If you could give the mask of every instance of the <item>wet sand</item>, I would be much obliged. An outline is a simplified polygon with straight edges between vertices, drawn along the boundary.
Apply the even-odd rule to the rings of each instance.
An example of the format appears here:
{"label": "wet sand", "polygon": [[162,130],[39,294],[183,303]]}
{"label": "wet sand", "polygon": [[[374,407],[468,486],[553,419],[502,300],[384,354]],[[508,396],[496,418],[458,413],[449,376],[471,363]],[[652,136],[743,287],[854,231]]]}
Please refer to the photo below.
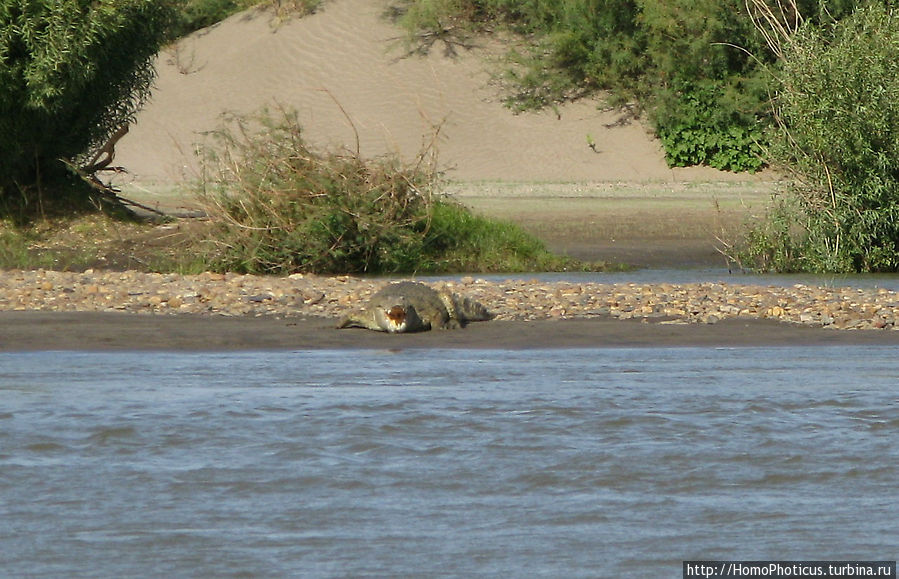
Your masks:
{"label": "wet sand", "polygon": [[88,270],[82,273],[37,270],[0,272],[0,351],[57,350],[221,350],[355,348],[540,348],[672,346],[751,346],[807,344],[899,344],[899,293],[881,289],[830,288],[799,285],[787,287],[710,283],[678,284],[607,284],[512,280],[491,282],[469,278],[431,283],[432,287],[458,293],[482,303],[496,317],[492,321],[471,323],[466,329],[399,335],[335,327],[339,318],[362,307],[387,280],[301,275],[282,277],[218,274],[182,275]]}
{"label": "wet sand", "polygon": [[631,265],[640,268],[665,268],[726,267],[729,263],[718,249],[723,247],[722,241],[733,242],[740,238],[746,222],[752,215],[762,214],[777,186],[773,174],[745,175],[743,181],[678,183],[670,182],[646,183],[533,183],[511,182],[451,183],[449,190],[453,197],[476,212],[491,218],[514,222],[542,240],[550,250],[582,260]]}
{"label": "wet sand", "polygon": [[184,314],[180,315],[149,315],[103,312],[31,312],[0,312],[0,352],[52,350],[99,351],[194,351],[439,348],[462,349],[600,348],[661,347],[727,347],[825,345],[899,345],[899,333],[874,330],[843,331],[802,326],[767,320],[725,320],[716,324],[674,324],[656,321],[616,320],[607,318],[533,321],[495,321],[469,324],[465,329],[393,335],[356,329],[335,330],[335,320],[326,318],[287,319],[267,316],[249,318]]}

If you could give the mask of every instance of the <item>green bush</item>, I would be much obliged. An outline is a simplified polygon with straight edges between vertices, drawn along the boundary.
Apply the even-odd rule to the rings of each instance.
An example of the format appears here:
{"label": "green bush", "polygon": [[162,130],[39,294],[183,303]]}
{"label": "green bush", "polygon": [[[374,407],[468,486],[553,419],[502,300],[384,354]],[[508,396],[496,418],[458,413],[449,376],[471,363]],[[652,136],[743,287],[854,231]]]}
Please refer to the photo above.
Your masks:
{"label": "green bush", "polygon": [[[525,36],[531,49],[511,53],[509,106],[516,110],[547,106],[601,89],[612,91],[611,104],[636,101],[646,111],[663,143],[669,164],[677,166],[704,164],[729,171],[757,170],[764,163],[760,154],[766,144],[766,130],[770,120],[765,68],[774,62],[743,0],[396,0],[395,11],[413,39],[426,39],[425,48],[439,38],[451,43],[455,37],[502,24]],[[863,2],[856,0],[799,0],[798,9],[813,25],[842,18]],[[789,3],[778,3],[789,19]]]}
{"label": "green bush", "polygon": [[761,151],[764,138],[766,89],[764,81],[755,71],[756,62],[749,54],[761,54],[760,36],[746,13],[744,0],[648,0],[642,3],[641,23],[647,42],[646,50],[650,61],[644,80],[644,99],[654,127],[663,144],[669,166],[708,165],[722,170],[741,171],[756,171],[764,164]]}
{"label": "green bush", "polygon": [[761,144],[764,140],[764,126],[757,116],[750,114],[741,114],[735,103],[726,103],[727,95],[721,83],[707,81],[702,83],[677,82],[660,99],[654,117],[657,133],[664,147],[666,159],[670,166],[687,166],[701,164],[724,170],[737,171],[756,171],[762,167],[764,162]]}
{"label": "green bush", "polygon": [[801,239],[804,269],[820,271],[899,271],[899,17],[877,2],[830,26],[805,25],[785,44],[784,59],[779,75],[781,83],[776,102],[780,128],[772,155],[796,176],[793,192],[798,200],[797,221],[805,224]]}
{"label": "green bush", "polygon": [[255,119],[232,118],[216,135],[216,141],[204,151],[206,174],[200,190],[213,226],[201,243],[210,270],[281,274],[297,272],[338,273],[390,273],[468,271],[515,271],[572,267],[575,262],[551,256],[540,242],[509,224],[500,224],[471,215],[467,209],[432,192],[437,182],[427,150],[411,166],[391,157],[369,160],[347,152],[317,153],[306,144],[294,113],[288,112],[282,118],[266,113]]}
{"label": "green bush", "polygon": [[306,15],[313,12],[319,7],[323,0],[179,0],[179,9],[173,31],[173,37],[180,37],[200,29],[211,26],[236,13],[256,6],[273,10],[278,18],[288,14]]}
{"label": "green bush", "polygon": [[6,0],[0,4],[0,210],[7,212],[28,211],[40,202],[49,205],[71,191],[71,184],[53,188],[53,182],[65,179],[65,166],[61,159],[83,162],[118,130],[128,124],[148,96],[154,75],[152,60],[163,41],[173,12],[171,3],[157,0]]}

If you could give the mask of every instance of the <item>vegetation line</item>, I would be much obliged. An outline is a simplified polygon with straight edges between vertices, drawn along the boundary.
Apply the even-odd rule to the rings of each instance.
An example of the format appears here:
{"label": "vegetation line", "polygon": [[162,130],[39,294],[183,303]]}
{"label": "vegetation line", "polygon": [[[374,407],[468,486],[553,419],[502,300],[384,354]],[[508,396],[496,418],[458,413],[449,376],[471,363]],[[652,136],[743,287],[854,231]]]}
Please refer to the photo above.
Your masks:
{"label": "vegetation line", "polygon": [[[728,256],[740,266],[762,271],[899,271],[899,18],[891,0],[603,0],[392,0],[388,14],[408,30],[412,55],[442,42],[452,50],[467,46],[470,36],[504,29],[526,40],[509,53],[509,66],[502,78],[508,90],[508,104],[517,110],[554,104],[601,90],[612,91],[612,104],[636,103],[632,110],[649,118],[672,166],[702,164],[731,171],[754,171],[767,164],[792,177],[792,185],[777,195],[764,217],[748,225],[743,238],[726,244]],[[368,273],[569,269],[585,265],[550,255],[539,241],[511,225],[479,218],[439,192],[440,180],[430,163],[434,153],[427,146],[412,166],[395,158],[363,159],[355,154],[313,151],[305,143],[294,115],[283,110],[280,118],[233,119],[218,134],[217,150],[206,150],[207,180],[199,186],[211,219],[190,248],[194,267],[265,273],[308,271]],[[99,2],[10,1],[0,9],[0,261],[26,263],[47,222],[103,210],[129,217],[126,204],[99,181],[97,172],[111,168],[113,147],[147,99],[155,76],[152,61],[165,42],[254,4],[253,0],[106,0]],[[324,0],[267,0],[258,5],[272,13],[273,21],[317,10]]]}

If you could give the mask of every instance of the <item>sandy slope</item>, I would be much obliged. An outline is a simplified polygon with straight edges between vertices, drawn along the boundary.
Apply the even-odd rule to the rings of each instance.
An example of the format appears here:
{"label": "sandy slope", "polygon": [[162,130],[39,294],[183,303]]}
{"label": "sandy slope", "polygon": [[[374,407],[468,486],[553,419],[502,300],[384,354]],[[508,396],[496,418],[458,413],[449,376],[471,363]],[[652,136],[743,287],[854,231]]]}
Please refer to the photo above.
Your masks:
{"label": "sandy slope", "polygon": [[[152,101],[118,148],[117,163],[126,167],[138,183],[171,182],[193,175],[195,143],[203,141],[203,133],[218,126],[222,112],[246,113],[279,103],[297,109],[308,137],[318,144],[354,146],[354,133],[337,103],[344,108],[360,135],[362,152],[366,157],[392,151],[413,157],[434,125],[443,123],[438,156],[453,180],[567,181],[703,181],[730,180],[733,176],[702,168],[673,171],[666,167],[659,145],[639,123],[617,125],[619,112],[598,110],[598,102],[579,102],[551,111],[514,115],[499,100],[498,89],[490,84],[490,69],[500,70],[483,58],[489,52],[481,47],[450,59],[438,45],[428,57],[403,57],[402,32],[382,16],[387,0],[330,0],[320,13],[274,28],[267,14],[242,13],[208,30],[197,33],[161,54],[157,63],[159,77]],[[587,134],[595,138],[598,153],[587,147]]]}

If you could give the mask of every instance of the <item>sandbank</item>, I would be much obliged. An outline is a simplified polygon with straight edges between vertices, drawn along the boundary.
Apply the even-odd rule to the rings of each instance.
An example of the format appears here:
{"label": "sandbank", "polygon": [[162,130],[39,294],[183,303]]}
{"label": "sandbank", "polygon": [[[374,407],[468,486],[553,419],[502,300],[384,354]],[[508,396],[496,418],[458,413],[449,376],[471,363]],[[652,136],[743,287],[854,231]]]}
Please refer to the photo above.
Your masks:
{"label": "sandbank", "polygon": [[899,345],[899,332],[874,330],[860,331],[842,331],[801,326],[766,320],[725,320],[715,324],[675,324],[602,318],[522,322],[516,321],[496,321],[471,324],[464,329],[393,335],[356,329],[335,330],[335,320],[326,318],[289,319],[272,317],[236,317],[197,315],[150,315],[98,312],[8,312],[0,312],[0,352],[55,351],[216,351],[362,349],[400,350],[429,348],[470,349],[648,348],[653,347],[774,347],[812,345]]}

